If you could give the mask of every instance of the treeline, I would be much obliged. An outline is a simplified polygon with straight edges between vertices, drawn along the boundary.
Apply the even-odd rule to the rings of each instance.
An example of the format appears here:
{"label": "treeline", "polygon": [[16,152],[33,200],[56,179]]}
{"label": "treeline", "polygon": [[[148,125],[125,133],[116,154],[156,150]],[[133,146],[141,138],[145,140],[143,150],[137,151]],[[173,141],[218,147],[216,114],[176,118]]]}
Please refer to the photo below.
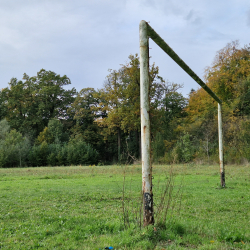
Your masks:
{"label": "treeline", "polygon": [[[228,44],[217,53],[211,66],[206,68],[205,73],[206,84],[212,89],[223,102],[223,123],[224,151],[225,161],[228,163],[242,163],[250,161],[250,71],[250,46],[246,44],[243,48],[239,48],[239,43],[236,41]],[[192,158],[210,161],[216,161],[218,156],[218,140],[217,103],[202,89],[190,93],[188,104],[186,108],[187,116],[183,121],[182,130],[185,128],[185,132],[188,133],[192,142]]]}
{"label": "treeline", "polygon": [[[34,78],[24,74],[22,81],[12,78],[8,87],[1,90],[0,95],[0,167],[31,166],[85,165],[94,164],[131,163],[140,159],[140,75],[138,55],[129,55],[129,61],[118,70],[110,70],[102,89],[85,88],[78,92],[73,88],[66,90],[65,86],[71,83],[69,78],[43,69]],[[150,67],[150,112],[151,122],[152,156],[155,163],[174,163],[198,161],[203,162],[213,162],[218,161],[218,143],[217,104],[203,89],[191,90],[189,98],[184,98],[180,91],[182,85],[166,82],[159,74],[159,68],[153,64]],[[239,48],[238,42],[232,42],[217,53],[212,66],[207,68],[205,77],[207,85],[214,91],[223,102],[223,124],[225,144],[225,158],[227,162],[240,162],[250,160],[249,152],[250,132],[250,47],[246,46]]]}

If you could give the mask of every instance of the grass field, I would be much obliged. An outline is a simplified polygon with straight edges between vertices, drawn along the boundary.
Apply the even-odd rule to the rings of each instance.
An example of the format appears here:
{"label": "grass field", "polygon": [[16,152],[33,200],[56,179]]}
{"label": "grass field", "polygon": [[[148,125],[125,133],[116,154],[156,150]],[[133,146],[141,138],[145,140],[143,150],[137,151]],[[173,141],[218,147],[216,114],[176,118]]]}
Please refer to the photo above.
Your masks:
{"label": "grass field", "polygon": [[[111,246],[115,249],[220,249],[250,249],[250,166],[226,166],[226,189],[220,189],[219,166],[177,165],[173,166],[173,175],[170,174],[170,166],[153,166],[153,175],[155,211],[158,216],[155,225],[147,228],[140,227],[141,191],[141,168],[138,164],[131,166],[89,166],[0,169],[0,249],[102,249]],[[168,201],[168,195],[173,195],[167,211],[167,204],[162,212],[160,212],[161,195],[172,176],[174,181],[170,187],[174,186],[173,191],[168,191],[165,196]],[[166,211],[166,224],[164,219],[160,221],[159,216],[163,216]]]}

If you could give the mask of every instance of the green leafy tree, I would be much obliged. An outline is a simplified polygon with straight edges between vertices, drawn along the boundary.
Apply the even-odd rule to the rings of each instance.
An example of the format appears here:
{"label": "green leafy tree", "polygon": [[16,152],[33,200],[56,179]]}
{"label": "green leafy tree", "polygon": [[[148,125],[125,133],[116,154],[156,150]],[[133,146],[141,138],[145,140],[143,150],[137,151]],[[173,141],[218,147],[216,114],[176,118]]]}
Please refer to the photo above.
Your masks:
{"label": "green leafy tree", "polygon": [[10,127],[7,120],[5,119],[4,119],[0,121],[0,140],[4,140],[8,132],[10,131]]}
{"label": "green leafy tree", "polygon": [[[0,167],[15,167],[20,166],[20,167],[26,164],[26,161],[28,153],[30,148],[30,144],[28,139],[22,136],[20,132],[16,131],[15,129],[11,130],[4,129],[4,133],[1,133],[0,146]],[[8,128],[6,124],[6,120],[2,120],[4,121],[1,121],[0,125],[3,129],[3,127]]]}
{"label": "green leafy tree", "polygon": [[121,109],[123,101],[123,96],[122,83],[119,77],[119,72],[110,70],[111,73],[107,76],[106,81],[104,85],[104,89],[102,89],[100,93],[100,97],[102,101],[100,104],[101,112],[107,113],[107,116],[100,120],[98,124],[103,128],[103,133],[106,139],[111,134],[117,134],[117,141],[118,161],[122,160],[121,159],[121,135],[122,109]]}
{"label": "green leafy tree", "polygon": [[101,133],[100,129],[95,121],[104,114],[103,112],[99,112],[97,107],[99,106],[100,100],[98,92],[92,88],[83,88],[78,94],[75,100],[71,106],[68,110],[68,113],[72,115],[75,125],[71,128],[72,138],[76,137],[82,140],[86,143],[89,144],[97,150],[105,152],[102,147],[103,147],[103,137]]}
{"label": "green leafy tree", "polygon": [[178,140],[172,154],[173,154],[173,159],[174,163],[185,162],[185,163],[190,162],[193,158],[194,154],[194,150],[190,136],[188,133],[184,133]]}
{"label": "green leafy tree", "polygon": [[27,131],[27,128],[30,128],[32,124],[38,122],[38,118],[32,113],[36,110],[34,98],[33,89],[30,82],[19,81],[15,78],[12,78],[9,84],[9,88],[4,88],[1,92],[1,101],[2,101],[1,105],[4,110],[4,117],[8,120],[10,127],[22,132]]}
{"label": "green leafy tree", "polygon": [[164,139],[161,133],[159,132],[158,131],[153,141],[152,142],[153,157],[153,161],[159,163],[159,159],[164,156],[165,152],[165,148]]}
{"label": "green leafy tree", "polygon": [[[140,78],[140,64],[138,55],[129,55],[129,62],[121,67],[119,70],[110,70],[110,73],[107,77],[104,87],[101,91],[101,97],[102,101],[101,106],[101,110],[106,112],[107,116],[97,122],[106,132],[106,139],[109,135],[116,134],[117,136],[118,159],[120,159],[121,151],[125,151],[121,145],[126,145],[125,140],[129,137],[129,145],[134,145],[131,140],[136,140],[137,150],[132,153],[140,158]],[[153,64],[150,67],[149,73],[150,77],[150,98],[151,108],[150,113],[152,124],[151,123],[152,131],[152,135],[154,136],[161,126],[162,121],[161,117],[164,105],[165,93],[167,89],[165,82],[159,75],[159,68]]]}
{"label": "green leafy tree", "polygon": [[50,119],[57,118],[65,119],[69,118],[66,111],[73,101],[76,93],[75,89],[67,90],[63,87],[70,84],[70,79],[66,76],[61,76],[53,72],[42,69],[37,74],[37,76],[31,77],[24,73],[23,81],[19,81],[15,78],[12,78],[9,84],[9,88],[6,88],[1,91],[1,107],[3,107],[3,115],[8,121],[11,127],[16,129],[22,133],[25,134],[27,130],[33,130],[36,136],[47,126]]}
{"label": "green leafy tree", "polygon": [[54,119],[49,120],[48,125],[48,127],[45,127],[43,131],[41,132],[40,133],[36,140],[38,144],[40,144],[45,141],[50,144],[53,143],[59,144],[68,140],[68,134],[64,132],[63,124],[60,121],[60,120],[54,118]]}
{"label": "green leafy tree", "polygon": [[168,83],[166,94],[164,100],[163,114],[162,116],[163,130],[162,134],[163,134],[165,140],[169,142],[176,139],[176,137],[180,135],[178,131],[178,127],[182,122],[182,118],[186,117],[187,115],[185,111],[185,109],[187,105],[187,99],[183,97],[183,95],[177,91],[181,88],[182,88],[182,85],[173,83]]}

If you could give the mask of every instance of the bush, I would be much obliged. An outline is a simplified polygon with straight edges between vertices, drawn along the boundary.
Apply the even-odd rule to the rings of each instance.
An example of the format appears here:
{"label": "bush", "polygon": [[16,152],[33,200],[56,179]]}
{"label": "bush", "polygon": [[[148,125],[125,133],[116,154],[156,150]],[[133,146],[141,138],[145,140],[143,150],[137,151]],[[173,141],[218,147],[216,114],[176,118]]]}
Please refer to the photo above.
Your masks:
{"label": "bush", "polygon": [[77,141],[77,143],[74,139],[74,141],[71,141],[67,146],[67,163],[70,165],[78,165],[83,164],[81,165],[96,164],[98,161],[98,152],[94,149],[88,144],[87,144],[83,141]]}
{"label": "bush", "polygon": [[174,163],[183,162],[188,163],[186,162],[190,162],[193,158],[194,152],[194,148],[190,139],[190,135],[187,133],[184,134],[184,135],[180,137],[175,146],[172,152],[172,155]]}
{"label": "bush", "polygon": [[[13,167],[20,166],[20,167],[26,164],[27,156],[30,148],[30,144],[28,139],[26,137],[22,137],[21,133],[17,132],[14,128],[14,130],[10,130],[9,133],[7,130],[2,133],[1,133],[0,146],[0,167]],[[1,132],[3,132],[2,128]]]}
{"label": "bush", "polygon": [[60,122],[54,120],[50,122],[50,127],[54,129],[54,134],[58,135],[54,139],[54,143],[49,144],[47,140],[43,140],[41,135],[40,145],[35,145],[31,148],[29,139],[22,136],[22,134],[14,129],[10,131],[10,127],[5,119],[0,122],[0,167],[15,167],[27,165],[32,166],[44,166],[51,165],[49,166],[70,165],[83,165],[96,164],[98,161],[98,157],[99,155],[97,151],[80,139],[73,139],[68,143],[62,143],[58,138],[62,139],[63,137],[62,127]]}
{"label": "bush", "polygon": [[89,145],[84,142],[80,140],[78,141],[74,140],[67,144],[48,144],[44,141],[41,145],[37,145],[33,146],[30,152],[29,157],[29,166],[44,166],[48,165],[52,166],[71,165],[83,165],[96,164],[98,161],[98,152]]}
{"label": "bush", "polygon": [[166,149],[163,138],[163,136],[158,132],[156,135],[156,136],[153,142],[152,141],[153,157],[153,161],[157,163],[159,163],[160,159],[161,158],[163,157]]}
{"label": "bush", "polygon": [[49,151],[49,147],[47,143],[47,142],[43,141],[41,145],[34,145],[31,150],[28,157],[30,167],[31,166],[46,166],[47,164],[47,159]]}

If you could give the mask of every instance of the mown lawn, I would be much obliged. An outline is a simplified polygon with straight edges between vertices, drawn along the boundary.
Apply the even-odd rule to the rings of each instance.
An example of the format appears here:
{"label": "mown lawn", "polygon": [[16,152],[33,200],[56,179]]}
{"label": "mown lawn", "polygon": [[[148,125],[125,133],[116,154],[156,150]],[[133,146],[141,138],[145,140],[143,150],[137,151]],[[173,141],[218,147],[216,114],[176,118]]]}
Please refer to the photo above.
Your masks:
{"label": "mown lawn", "polygon": [[[0,169],[0,249],[102,249],[111,246],[115,249],[234,249],[250,249],[250,166],[226,166],[226,189],[220,189],[219,166],[174,165],[172,175],[169,166],[153,166],[154,197],[156,217],[156,222],[154,226],[144,228],[140,226],[141,194],[141,168],[138,164],[131,166],[83,166]],[[166,203],[163,210],[159,211],[162,193],[173,176],[174,189],[165,194],[166,201],[170,200],[169,193],[173,197],[170,204]]]}

